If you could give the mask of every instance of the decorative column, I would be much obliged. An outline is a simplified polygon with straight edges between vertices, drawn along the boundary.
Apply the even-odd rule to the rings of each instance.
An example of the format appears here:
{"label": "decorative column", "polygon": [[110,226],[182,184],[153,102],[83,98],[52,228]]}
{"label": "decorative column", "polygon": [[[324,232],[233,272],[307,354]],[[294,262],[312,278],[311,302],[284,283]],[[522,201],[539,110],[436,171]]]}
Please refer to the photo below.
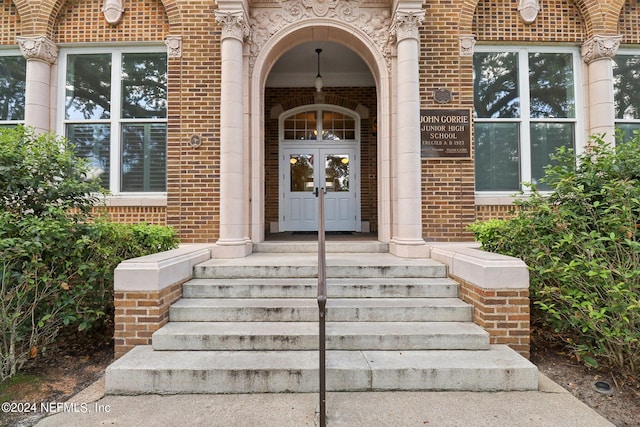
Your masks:
{"label": "decorative column", "polygon": [[247,228],[245,211],[249,208],[244,182],[244,174],[249,169],[245,167],[243,104],[243,49],[244,39],[248,34],[248,26],[245,12],[241,10],[227,10],[226,5],[237,7],[237,3],[219,1],[219,9],[216,13],[216,21],[222,26],[221,57],[221,94],[220,125],[220,236],[213,255],[220,258],[233,258],[247,256],[252,250],[251,240],[244,235]]}
{"label": "decorative column", "polygon": [[406,257],[428,257],[429,249],[422,237],[421,163],[420,136],[420,96],[419,73],[419,27],[423,20],[425,12],[421,8],[422,1],[417,1],[415,7],[410,10],[401,9],[396,11],[392,30],[396,37],[397,49],[396,98],[397,130],[396,134],[397,138],[393,143],[392,178],[396,180],[394,187],[395,193],[393,199],[395,203],[392,236],[390,244],[390,252],[397,256]]}
{"label": "decorative column", "polygon": [[589,118],[589,135],[605,134],[604,139],[611,143],[615,143],[615,112],[613,82],[613,58],[620,44],[621,36],[604,36],[594,35],[582,45],[582,58],[588,66],[588,96]]}
{"label": "decorative column", "polygon": [[50,40],[44,36],[36,37],[16,37],[23,56],[27,59],[26,72],[25,117],[25,125],[34,127],[37,132],[46,132],[50,130],[50,115],[51,67],[56,61],[58,54],[58,50],[55,44]]}

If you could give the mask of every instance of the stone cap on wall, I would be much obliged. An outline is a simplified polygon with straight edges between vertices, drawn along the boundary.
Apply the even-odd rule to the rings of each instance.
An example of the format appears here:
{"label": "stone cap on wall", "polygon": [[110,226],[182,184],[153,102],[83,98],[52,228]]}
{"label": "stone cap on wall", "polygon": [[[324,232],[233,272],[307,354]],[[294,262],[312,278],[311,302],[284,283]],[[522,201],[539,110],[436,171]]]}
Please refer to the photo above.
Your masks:
{"label": "stone cap on wall", "polygon": [[159,291],[169,286],[186,280],[192,277],[194,266],[207,260],[211,259],[213,244],[185,244],[176,249],[162,252],[142,257],[125,260],[118,265],[114,273],[114,291]]}
{"label": "stone cap on wall", "polygon": [[517,258],[484,251],[479,248],[479,244],[471,242],[469,243],[428,243],[431,247],[431,258],[443,263],[448,266],[449,275],[471,283],[480,288],[489,289],[529,289],[529,273],[527,265],[521,260]]}

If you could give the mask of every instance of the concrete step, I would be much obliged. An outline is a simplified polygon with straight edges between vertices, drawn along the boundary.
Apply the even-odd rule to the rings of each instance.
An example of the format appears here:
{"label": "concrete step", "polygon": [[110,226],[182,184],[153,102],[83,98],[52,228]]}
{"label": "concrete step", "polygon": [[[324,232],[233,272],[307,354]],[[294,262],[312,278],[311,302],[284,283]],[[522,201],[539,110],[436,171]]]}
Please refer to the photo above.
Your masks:
{"label": "concrete step", "polygon": [[[318,392],[318,351],[155,351],[149,346],[138,346],[108,367],[105,376],[106,394],[234,393]],[[474,351],[456,350],[410,351],[327,351],[327,390],[334,391],[433,390],[503,391],[514,390],[536,390],[538,386],[537,367],[507,347],[496,345],[487,350]]]}
{"label": "concrete step", "polygon": [[[325,248],[326,253],[387,253],[389,250],[389,244],[372,240],[354,240],[350,241],[327,241]],[[303,242],[287,241],[281,242],[269,242],[253,243],[253,253],[290,253],[294,254],[309,253],[317,253],[318,247],[317,241]]]}
{"label": "concrete step", "polygon": [[[318,322],[170,322],[153,334],[153,350],[314,350],[318,348]],[[326,326],[327,348],[333,350],[433,350],[437,349],[460,350],[485,350],[489,348],[489,334],[474,323],[465,322],[328,322]]]}
{"label": "concrete step", "polygon": [[[170,307],[169,318],[171,322],[299,322],[318,320],[318,308],[316,299],[274,298],[233,299],[229,298],[215,299],[194,299],[184,298],[179,300]],[[460,322],[472,321],[473,307],[457,298],[361,298],[339,299],[329,299],[327,306],[327,321],[361,321],[384,322],[427,321]]]}
{"label": "concrete step", "polygon": [[[330,298],[373,298],[380,297],[399,298],[414,298],[418,297],[433,298],[454,298],[459,296],[459,284],[453,280],[446,278],[341,278],[327,278],[327,291]],[[183,298],[315,298],[317,291],[317,278],[282,278],[268,279],[250,278],[248,279],[194,279],[184,284],[183,289]]]}
{"label": "concrete step", "polygon": [[[310,278],[317,277],[317,254],[291,254],[284,256],[280,253],[253,253],[243,258],[221,259],[212,259],[198,265],[194,268],[194,278],[233,278],[296,278],[305,277]],[[429,258],[414,259],[408,258],[399,258],[387,253],[371,253],[367,254],[353,253],[328,253],[327,258],[327,277],[336,278],[353,278],[390,277],[401,278],[414,277],[433,278],[437,277],[442,278],[447,277],[446,267],[442,264]]]}

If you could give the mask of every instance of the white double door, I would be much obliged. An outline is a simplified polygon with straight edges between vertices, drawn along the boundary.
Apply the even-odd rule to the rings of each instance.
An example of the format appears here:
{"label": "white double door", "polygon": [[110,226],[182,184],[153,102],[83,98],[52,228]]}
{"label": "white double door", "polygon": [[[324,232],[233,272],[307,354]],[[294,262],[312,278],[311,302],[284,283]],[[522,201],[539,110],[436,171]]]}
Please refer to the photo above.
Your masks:
{"label": "white double door", "polygon": [[280,148],[280,213],[279,230],[284,231],[316,231],[318,227],[318,201],[316,190],[325,189],[325,230],[330,231],[361,231],[359,189],[359,162],[356,148],[348,146],[325,146],[321,148],[301,146],[293,147],[289,146]]}

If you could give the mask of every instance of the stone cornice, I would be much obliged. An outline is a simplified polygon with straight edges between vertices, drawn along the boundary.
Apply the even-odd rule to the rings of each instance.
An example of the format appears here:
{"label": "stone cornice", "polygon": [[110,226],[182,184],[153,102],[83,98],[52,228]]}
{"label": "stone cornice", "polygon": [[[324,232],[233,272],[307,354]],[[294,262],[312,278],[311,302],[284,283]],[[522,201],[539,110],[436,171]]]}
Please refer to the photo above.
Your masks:
{"label": "stone cornice", "polygon": [[581,51],[582,58],[585,63],[589,64],[600,59],[609,59],[613,57],[618,50],[622,36],[608,36],[594,35],[583,44]]}
{"label": "stone cornice", "polygon": [[51,40],[44,36],[38,36],[34,37],[17,37],[17,42],[25,59],[30,59],[42,61],[51,64],[55,63],[58,56],[58,48]]}

